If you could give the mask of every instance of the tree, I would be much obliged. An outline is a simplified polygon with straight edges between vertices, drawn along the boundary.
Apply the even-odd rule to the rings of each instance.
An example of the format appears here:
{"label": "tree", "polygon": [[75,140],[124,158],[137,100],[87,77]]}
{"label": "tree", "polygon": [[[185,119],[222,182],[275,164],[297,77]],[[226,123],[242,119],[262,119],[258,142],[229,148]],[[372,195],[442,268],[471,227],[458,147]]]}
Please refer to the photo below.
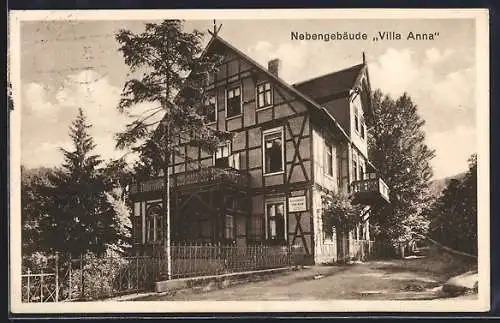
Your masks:
{"label": "tree", "polygon": [[127,194],[128,185],[132,180],[133,172],[123,158],[116,160],[110,160],[102,170],[102,174],[106,185],[106,190],[105,195],[108,202],[112,207],[113,224],[110,233],[113,235],[107,239],[114,242],[109,244],[110,249],[120,254],[124,254],[131,247],[132,229],[131,218],[132,214],[131,210],[132,206]]}
{"label": "tree", "polygon": [[88,129],[92,127],[87,122],[83,110],[79,109],[77,117],[71,124],[69,133],[75,150],[70,151],[61,149],[64,154],[64,162],[61,170],[51,177],[52,186],[48,190],[47,194],[55,199],[49,220],[53,231],[48,234],[49,245],[52,250],[66,252],[75,255],[87,252],[101,253],[105,251],[107,243],[113,242],[113,208],[106,196],[106,184],[98,168],[102,162],[99,156],[92,153],[96,146],[92,137],[88,133]]}
{"label": "tree", "polygon": [[469,159],[469,170],[462,179],[451,179],[442,194],[429,209],[428,212],[431,218],[430,231],[430,236],[434,239],[447,246],[458,250],[459,251],[477,255],[477,157],[474,153]]}
{"label": "tree", "polygon": [[[189,142],[211,152],[215,151],[220,141],[230,138],[230,133],[216,130],[205,125],[205,117],[203,111],[206,94],[204,87],[208,74],[216,71],[216,67],[223,59],[215,53],[203,53],[202,42],[204,34],[196,30],[191,33],[182,32],[183,22],[179,20],[166,20],[159,24],[149,23],[145,25],[145,31],[139,35],[127,30],[120,30],[115,37],[121,46],[120,50],[132,73],[142,71],[142,78],[131,78],[125,84],[118,107],[119,111],[135,118],[126,126],[126,130],[116,135],[118,148],[129,148],[140,153],[143,162],[151,167],[153,173],[164,169],[172,153],[184,157],[179,142]],[[138,115],[134,115],[129,112],[137,105],[146,102],[154,105]]]}
{"label": "tree", "polygon": [[323,211],[323,222],[324,230],[331,231],[333,227],[335,227],[344,234],[355,227],[359,223],[361,222],[361,215],[364,206],[357,204],[353,204],[351,198],[344,194],[337,195],[325,195],[322,202],[324,206]]}
{"label": "tree", "polygon": [[374,114],[378,117],[369,131],[369,155],[380,175],[386,182],[390,188],[390,204],[373,210],[372,222],[376,225],[379,233],[377,237],[383,244],[394,246],[399,243],[408,242],[414,238],[413,232],[420,233],[425,233],[428,227],[428,222],[421,211],[430,203],[430,197],[428,192],[432,171],[430,163],[435,154],[425,143],[424,120],[419,116],[417,107],[406,93],[394,100],[377,89],[372,96]]}
{"label": "tree", "polygon": [[31,169],[21,166],[21,222],[22,230],[21,234],[22,242],[22,255],[24,256],[33,254],[35,252],[43,252],[45,249],[43,237],[45,233],[50,230],[45,225],[50,214],[48,213],[54,200],[43,192],[51,185],[49,179],[54,174],[55,169],[43,167]]}
{"label": "tree", "polygon": [[[168,174],[168,165],[173,155],[185,158],[181,144],[191,144],[213,154],[221,140],[230,139],[230,134],[206,126],[202,107],[207,97],[204,86],[209,74],[215,71],[222,58],[214,53],[204,52],[202,46],[203,34],[195,29],[192,33],[183,32],[183,20],[166,20],[158,24],[152,23],[145,24],[145,31],[139,34],[135,34],[127,30],[120,30],[115,36],[120,45],[119,49],[132,73],[142,72],[142,76],[128,80],[125,84],[118,107],[119,111],[133,117],[133,121],[127,125],[125,131],[116,135],[117,148],[128,148],[140,154],[140,162],[136,168],[141,175]],[[164,186],[166,191],[163,195],[164,215],[163,231],[167,230],[169,198],[168,190],[169,184],[168,176],[164,176]],[[141,113],[134,115],[130,112],[138,105],[147,102],[154,105]],[[170,243],[164,234],[163,244]]]}

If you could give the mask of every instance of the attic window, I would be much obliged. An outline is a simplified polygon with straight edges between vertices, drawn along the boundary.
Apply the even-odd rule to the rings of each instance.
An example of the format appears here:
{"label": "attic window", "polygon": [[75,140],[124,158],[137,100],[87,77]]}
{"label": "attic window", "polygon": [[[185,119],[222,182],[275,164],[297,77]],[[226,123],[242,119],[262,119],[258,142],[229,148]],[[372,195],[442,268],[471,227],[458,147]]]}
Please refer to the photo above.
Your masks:
{"label": "attic window", "polygon": [[257,107],[258,109],[267,107],[272,105],[272,89],[270,83],[266,82],[266,83],[259,84],[257,87]]}

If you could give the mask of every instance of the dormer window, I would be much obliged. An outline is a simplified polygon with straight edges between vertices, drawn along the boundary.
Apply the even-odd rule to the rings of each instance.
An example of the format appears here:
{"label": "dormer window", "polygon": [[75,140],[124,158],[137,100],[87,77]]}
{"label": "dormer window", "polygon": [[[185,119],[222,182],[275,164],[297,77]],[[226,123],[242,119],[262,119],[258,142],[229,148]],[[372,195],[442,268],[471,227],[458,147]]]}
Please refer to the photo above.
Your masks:
{"label": "dormer window", "polygon": [[226,115],[228,118],[236,116],[241,114],[242,109],[241,108],[241,92],[240,87],[236,87],[231,89],[227,90],[226,95]]}
{"label": "dormer window", "polygon": [[265,82],[258,85],[257,86],[257,109],[265,108],[271,106],[272,106],[272,90],[271,85],[269,82]]}

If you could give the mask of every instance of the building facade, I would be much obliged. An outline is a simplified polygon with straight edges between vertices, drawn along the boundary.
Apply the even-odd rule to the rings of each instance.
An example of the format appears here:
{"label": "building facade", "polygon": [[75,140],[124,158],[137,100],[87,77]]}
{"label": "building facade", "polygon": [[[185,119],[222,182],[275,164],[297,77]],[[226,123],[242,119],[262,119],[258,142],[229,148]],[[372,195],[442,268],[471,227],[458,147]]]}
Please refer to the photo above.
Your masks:
{"label": "building facade", "polygon": [[[388,203],[388,188],[368,160],[367,127],[374,117],[371,109],[369,76],[365,61],[359,65],[293,85],[288,84],[279,77],[280,61],[276,59],[269,62],[266,69],[218,36],[214,36],[207,46],[207,51],[215,51],[225,58],[216,73],[210,76],[206,90],[211,94],[205,108],[206,119],[210,126],[234,133],[232,140],[220,146],[213,156],[194,146],[184,145],[186,158],[174,158],[171,168],[170,188],[171,240],[175,242],[218,242],[241,246],[257,243],[292,245],[304,252],[312,262],[320,263],[341,260],[340,254],[349,248],[349,240],[370,240],[369,223],[369,208],[376,203]],[[134,205],[133,224],[136,247],[143,248],[160,243],[165,236],[162,199],[164,179],[159,177],[140,180],[131,186],[130,195]],[[322,195],[342,193],[355,194],[355,202],[366,205],[358,226],[348,232],[324,229]]]}

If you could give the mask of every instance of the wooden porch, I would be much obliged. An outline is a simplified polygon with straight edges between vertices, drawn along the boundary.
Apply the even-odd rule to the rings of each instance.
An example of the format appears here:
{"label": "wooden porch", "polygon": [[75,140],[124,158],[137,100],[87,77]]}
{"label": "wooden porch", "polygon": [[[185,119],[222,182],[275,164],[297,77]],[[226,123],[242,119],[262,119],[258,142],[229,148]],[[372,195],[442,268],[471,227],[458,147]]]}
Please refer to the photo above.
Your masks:
{"label": "wooden porch", "polygon": [[[210,167],[171,175],[170,182],[170,200],[171,242],[176,243],[218,243],[242,245],[246,242],[246,226],[250,213],[250,206],[248,191],[250,181],[247,173],[233,168]],[[146,251],[155,245],[161,246],[167,229],[165,211],[162,205],[165,194],[163,177],[157,177],[138,181],[130,186],[130,196],[133,202],[146,204],[142,217],[144,225],[142,242],[135,246]],[[152,204],[156,206],[156,214],[151,214]]]}

